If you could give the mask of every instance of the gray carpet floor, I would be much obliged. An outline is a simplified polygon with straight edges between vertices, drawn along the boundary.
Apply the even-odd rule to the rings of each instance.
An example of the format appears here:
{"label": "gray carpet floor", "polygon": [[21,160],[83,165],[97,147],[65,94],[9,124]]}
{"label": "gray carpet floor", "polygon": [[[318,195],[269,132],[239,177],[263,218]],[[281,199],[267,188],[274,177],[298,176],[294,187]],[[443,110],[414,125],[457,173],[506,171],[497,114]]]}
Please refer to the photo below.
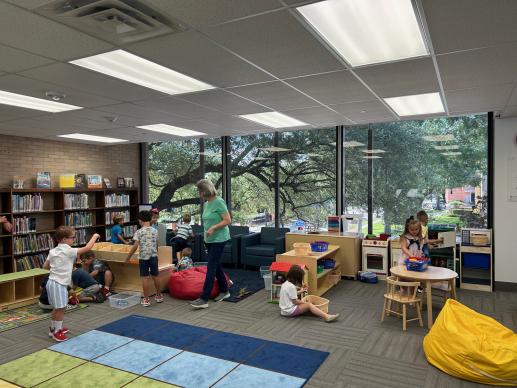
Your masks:
{"label": "gray carpet floor", "polygon": [[[268,303],[268,293],[263,290],[238,303],[211,303],[209,309],[197,311],[191,309],[187,302],[173,299],[167,295],[164,304],[143,308],[139,305],[122,310],[110,308],[109,303],[95,305],[66,315],[65,324],[72,330],[71,334],[77,335],[131,314],[138,314],[201,326],[214,329],[287,343],[330,352],[330,355],[305,387],[323,388],[382,387],[475,387],[480,385],[450,377],[427,363],[422,350],[422,342],[427,330],[418,326],[417,322],[409,323],[408,331],[403,333],[401,320],[389,317],[381,324],[380,319],[385,283],[372,285],[344,279],[324,296],[331,300],[330,310],[341,314],[340,321],[329,324],[311,316],[289,319],[280,316],[278,306]],[[19,328],[0,333],[0,364],[48,347],[52,343],[47,334],[48,322],[37,322]],[[513,330],[517,331],[517,293],[505,292],[490,293],[459,290],[458,297],[461,302],[482,313],[489,315]],[[439,312],[441,304],[438,298],[435,302],[435,315]]]}

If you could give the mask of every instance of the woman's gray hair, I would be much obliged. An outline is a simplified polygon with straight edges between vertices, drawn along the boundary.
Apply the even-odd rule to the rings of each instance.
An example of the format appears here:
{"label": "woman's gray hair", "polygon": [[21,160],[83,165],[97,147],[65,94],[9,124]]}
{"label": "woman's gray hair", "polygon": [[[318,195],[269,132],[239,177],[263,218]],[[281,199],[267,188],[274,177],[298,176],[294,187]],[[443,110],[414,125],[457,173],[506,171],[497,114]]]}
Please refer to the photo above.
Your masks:
{"label": "woman's gray hair", "polygon": [[196,186],[199,192],[202,193],[203,197],[207,198],[212,196],[217,195],[217,191],[214,185],[210,180],[206,179],[200,179],[196,184]]}

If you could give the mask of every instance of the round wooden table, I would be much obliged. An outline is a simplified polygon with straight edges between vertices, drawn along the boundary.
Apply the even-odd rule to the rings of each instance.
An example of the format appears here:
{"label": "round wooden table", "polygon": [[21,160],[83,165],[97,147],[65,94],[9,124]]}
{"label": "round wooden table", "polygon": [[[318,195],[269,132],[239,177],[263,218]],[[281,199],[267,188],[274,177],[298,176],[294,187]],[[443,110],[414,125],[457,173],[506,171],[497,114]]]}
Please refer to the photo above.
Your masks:
{"label": "round wooden table", "polygon": [[425,283],[427,300],[427,314],[428,328],[431,328],[433,323],[432,303],[431,286],[433,282],[442,282],[447,281],[450,285],[452,299],[456,299],[456,289],[455,280],[459,274],[449,269],[440,267],[429,266],[424,272],[411,271],[407,270],[405,265],[400,265],[390,268],[390,271],[393,276],[403,279]]}

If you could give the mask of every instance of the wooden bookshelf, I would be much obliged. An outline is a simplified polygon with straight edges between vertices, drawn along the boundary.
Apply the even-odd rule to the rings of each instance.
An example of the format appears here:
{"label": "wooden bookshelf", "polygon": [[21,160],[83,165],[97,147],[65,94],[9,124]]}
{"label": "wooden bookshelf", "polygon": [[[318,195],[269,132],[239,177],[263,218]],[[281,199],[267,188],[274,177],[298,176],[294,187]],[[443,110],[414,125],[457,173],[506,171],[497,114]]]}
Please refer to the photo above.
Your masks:
{"label": "wooden bookshelf", "polygon": [[[126,212],[128,219],[125,225],[136,225],[139,201],[137,188],[89,189],[0,189],[0,215],[5,216],[13,225],[13,233],[7,233],[2,229],[0,233],[0,275],[14,273],[20,268],[20,272],[28,272],[25,269],[38,264],[35,259],[26,261],[25,257],[43,254],[38,258],[40,262],[48,253],[50,246],[37,246],[31,247],[30,252],[22,253],[16,247],[20,248],[22,244],[19,239],[33,239],[39,236],[52,236],[52,246],[56,244],[53,240],[54,233],[58,226],[69,224],[76,227],[77,235],[84,234],[84,242],[88,241],[91,235],[98,233],[104,242],[107,232],[112,226],[111,220],[106,219],[106,212]],[[29,194],[43,203],[35,209],[23,207],[23,199],[28,199]],[[125,196],[123,206],[106,206],[108,198],[115,201],[122,200],[121,196]],[[23,229],[15,228],[16,222],[26,222],[30,227]],[[23,292],[19,286],[16,295],[22,296]],[[17,266],[17,260],[23,260],[24,265]],[[10,284],[3,286],[10,293]],[[81,224],[81,214],[90,214],[84,217]],[[80,243],[75,246],[85,245]]]}

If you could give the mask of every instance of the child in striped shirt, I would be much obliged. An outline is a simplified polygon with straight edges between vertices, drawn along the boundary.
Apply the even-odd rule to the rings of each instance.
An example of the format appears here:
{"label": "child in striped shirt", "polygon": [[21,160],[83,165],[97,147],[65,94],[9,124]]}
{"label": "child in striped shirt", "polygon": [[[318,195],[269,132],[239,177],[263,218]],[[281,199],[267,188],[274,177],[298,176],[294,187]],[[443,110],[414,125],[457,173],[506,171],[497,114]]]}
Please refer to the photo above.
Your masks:
{"label": "child in striped shirt", "polygon": [[193,232],[191,224],[190,226],[191,219],[191,215],[187,213],[182,216],[182,224],[179,225],[176,230],[176,236],[172,239],[172,243],[174,244],[177,255],[178,260],[181,259],[181,251],[185,248],[189,247],[188,240],[189,237],[193,237]]}

